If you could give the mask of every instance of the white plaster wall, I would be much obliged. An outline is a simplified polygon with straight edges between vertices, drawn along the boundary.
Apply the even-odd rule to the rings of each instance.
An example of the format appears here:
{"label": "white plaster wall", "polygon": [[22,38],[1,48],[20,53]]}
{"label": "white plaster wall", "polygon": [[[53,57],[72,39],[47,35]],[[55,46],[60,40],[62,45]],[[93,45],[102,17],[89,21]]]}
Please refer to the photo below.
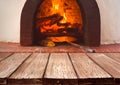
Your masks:
{"label": "white plaster wall", "polygon": [[0,41],[9,42],[19,42],[20,40],[20,21],[21,11],[24,4],[26,0],[0,0]]}
{"label": "white plaster wall", "polygon": [[[22,9],[26,0],[0,0],[0,41],[11,42],[19,42],[20,40],[20,18]],[[96,0],[98,4],[100,9],[101,19],[101,44],[109,44],[120,43],[120,10],[119,12],[120,8],[120,4],[119,6],[120,0]]]}
{"label": "white plaster wall", "polygon": [[96,0],[98,4],[100,10],[101,18],[101,43],[104,44],[109,44],[120,43],[120,0]]}

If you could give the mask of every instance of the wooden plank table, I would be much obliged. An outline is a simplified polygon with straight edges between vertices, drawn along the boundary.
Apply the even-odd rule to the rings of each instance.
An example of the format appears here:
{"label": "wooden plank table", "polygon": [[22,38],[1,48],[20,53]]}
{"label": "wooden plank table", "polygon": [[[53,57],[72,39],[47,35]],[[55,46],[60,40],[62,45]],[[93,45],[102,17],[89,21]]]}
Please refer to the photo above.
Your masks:
{"label": "wooden plank table", "polygon": [[0,53],[0,85],[94,85],[105,85],[103,84],[110,85],[119,85],[120,83],[120,53]]}

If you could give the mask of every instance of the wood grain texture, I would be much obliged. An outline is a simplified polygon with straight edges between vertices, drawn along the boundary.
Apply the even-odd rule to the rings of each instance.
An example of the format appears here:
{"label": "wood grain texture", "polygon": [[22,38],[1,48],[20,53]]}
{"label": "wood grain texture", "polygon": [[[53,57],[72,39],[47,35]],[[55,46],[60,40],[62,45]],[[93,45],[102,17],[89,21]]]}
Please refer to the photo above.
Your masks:
{"label": "wood grain texture", "polygon": [[106,71],[110,74],[115,78],[120,78],[120,63],[119,63],[107,56],[101,53],[97,53],[91,54],[93,53],[88,53],[87,55],[100,66]]}
{"label": "wood grain texture", "polygon": [[[41,80],[43,76],[47,62],[48,61],[49,53],[34,53],[19,67],[21,68],[17,69],[17,71],[12,74],[8,80],[8,84],[34,84],[32,85],[36,84],[40,84],[41,82]],[[24,78],[24,82],[23,80]]]}
{"label": "wood grain texture", "polygon": [[29,53],[16,53],[12,55],[3,61],[0,62],[0,78],[6,78],[10,76],[12,72],[13,73],[19,66],[20,65],[21,65],[24,60],[31,54]]}
{"label": "wood grain texture", "polygon": [[1,61],[11,55],[13,53],[0,53],[0,61]]}
{"label": "wood grain texture", "polygon": [[77,79],[77,77],[72,65],[68,56],[67,53],[51,53],[49,61],[45,74],[44,78],[55,79]]}
{"label": "wood grain texture", "polygon": [[10,78],[19,79],[28,79],[35,78],[33,79],[38,78],[42,78],[44,72],[47,62],[49,54],[50,53],[33,53],[20,67],[19,69],[10,76]]}
{"label": "wood grain texture", "polygon": [[111,58],[115,60],[119,63],[120,63],[120,53],[103,53],[106,55]]}
{"label": "wood grain texture", "polygon": [[90,59],[89,58],[86,54],[82,53],[70,53],[70,57],[74,66],[80,80],[81,79],[85,79],[92,78],[90,79],[101,78],[111,78],[111,76],[101,68],[97,65]]}
{"label": "wood grain texture", "polygon": [[[13,54],[11,53],[0,53],[0,62],[5,59],[11,55]],[[5,85],[6,83],[6,79],[0,78],[0,85]]]}

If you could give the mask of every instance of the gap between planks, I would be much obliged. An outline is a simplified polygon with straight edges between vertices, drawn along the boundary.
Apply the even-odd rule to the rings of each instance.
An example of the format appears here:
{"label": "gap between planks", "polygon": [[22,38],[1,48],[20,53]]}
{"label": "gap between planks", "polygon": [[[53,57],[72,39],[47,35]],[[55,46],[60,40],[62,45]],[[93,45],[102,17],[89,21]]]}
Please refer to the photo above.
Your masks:
{"label": "gap between planks", "polygon": [[[13,54],[7,58],[0,62],[0,81],[4,81],[6,82],[6,78],[7,78],[19,67],[30,54],[31,53],[15,53]],[[1,82],[1,83],[2,83],[3,82]]]}
{"label": "gap between planks", "polygon": [[120,63],[119,63],[115,60],[102,53],[97,53],[93,54],[91,53],[87,53],[88,56],[102,68],[107,72],[114,78],[117,79],[115,78],[120,78]]}
{"label": "gap between planks", "polygon": [[48,64],[46,70],[44,77],[44,84],[47,85],[62,85],[60,84],[65,85],[78,85],[78,79],[77,75],[75,71],[68,55],[68,53],[51,53]]}
{"label": "gap between planks", "polygon": [[[87,53],[87,55],[83,53],[69,53],[69,55],[66,53],[51,53],[50,58],[49,57],[45,60],[50,60],[46,62],[46,66],[44,66],[44,70],[42,74],[44,75],[44,78],[55,79],[78,79],[79,76],[79,79],[91,79],[91,78],[95,79],[106,78],[111,78],[110,74],[111,75],[115,78],[120,78],[119,71],[120,70],[119,65],[119,54],[117,54],[117,57],[112,58],[112,54],[107,55],[100,53]],[[20,58],[19,54],[23,56],[27,56],[23,59],[19,61],[21,61],[21,65],[20,62],[18,66],[18,63],[17,66],[19,67],[14,68],[14,70],[14,71],[12,71],[8,72],[9,75],[12,74],[10,77],[11,80],[14,75],[14,78],[17,71],[23,68],[22,65],[24,66],[26,64],[23,64],[29,61],[31,63],[33,58],[30,60],[28,57],[31,54],[19,53],[14,53],[14,54],[4,59],[4,60],[0,62],[0,66],[4,64],[3,63],[6,65],[4,61],[12,62],[10,58],[12,56],[12,59],[14,59],[13,57],[18,56],[18,60],[15,58],[16,62],[15,60],[16,64],[17,62]],[[108,68],[111,67],[109,68],[115,71],[116,72],[117,70],[117,76],[116,73],[111,73],[114,72],[108,69],[104,67],[109,66]],[[25,77],[16,76],[16,79],[24,79]],[[63,68],[62,70],[60,69],[54,70],[52,67],[52,66],[56,68]],[[10,65],[13,63],[8,63],[8,66],[12,66]],[[92,72],[97,72],[96,70],[97,68],[98,70],[98,73],[94,73]],[[60,76],[58,77],[55,75],[54,74],[58,74]],[[30,76],[28,77],[33,78],[33,75]],[[62,72],[62,75],[59,74],[59,72]],[[50,78],[48,74],[52,75],[51,76]],[[38,62],[37,58],[36,60],[33,60]],[[23,63],[24,59],[25,60],[26,61],[25,62]],[[28,68],[24,68],[26,69],[30,68],[29,66]],[[84,69],[79,69],[82,67]],[[33,54],[31,55],[35,55],[37,54]],[[31,64],[33,66],[35,64]],[[72,77],[71,75],[70,73],[72,73]],[[28,58],[27,60],[26,60],[25,59],[27,58]],[[38,66],[38,64],[35,65]],[[17,69],[16,72],[15,70],[16,69]],[[50,72],[47,71],[50,70]],[[0,70],[1,72],[1,67]],[[102,68],[103,70],[100,69]],[[85,71],[86,73],[83,72]],[[11,73],[14,72],[13,74]],[[18,73],[17,76],[19,73],[18,71]],[[1,79],[1,74],[0,77]],[[49,56],[48,54],[47,56]],[[91,66],[92,64],[92,68]],[[11,68],[13,67],[9,67]],[[95,67],[96,69],[94,69]],[[102,74],[101,72],[102,70]],[[6,77],[8,77],[7,75]],[[61,61],[58,61],[59,60]],[[113,64],[115,65],[112,65]],[[5,68],[4,69],[5,71]],[[73,70],[70,70],[71,69]],[[53,71],[53,74],[52,73]],[[66,77],[67,76],[69,77]],[[88,75],[88,78],[87,77]]]}
{"label": "gap between planks", "polygon": [[72,64],[67,53],[51,53],[50,57],[46,70],[44,77],[44,78],[59,79],[77,79],[77,77],[72,65]]}
{"label": "gap between planks", "polygon": [[[112,77],[105,71],[95,63],[84,53],[69,53],[71,59],[75,69],[77,73],[79,79],[79,83],[83,84],[84,82],[84,84],[87,83],[94,83],[92,82],[96,83],[99,82],[98,85],[101,81],[102,84],[105,83],[103,84],[108,84],[112,79],[111,80]],[[108,81],[106,82],[102,82],[103,81]],[[113,83],[112,81],[111,83]]]}
{"label": "gap between planks", "polygon": [[0,61],[1,61],[12,55],[14,53],[0,53]]}
{"label": "gap between planks", "polygon": [[48,61],[49,53],[33,53],[22,65],[18,68],[16,72],[15,72],[10,76],[8,80],[8,84],[39,84],[43,82],[41,81],[43,77],[44,72],[46,67],[46,65]]}
{"label": "gap between planks", "polygon": [[118,62],[119,64],[120,62],[120,53],[103,53],[112,59]]}

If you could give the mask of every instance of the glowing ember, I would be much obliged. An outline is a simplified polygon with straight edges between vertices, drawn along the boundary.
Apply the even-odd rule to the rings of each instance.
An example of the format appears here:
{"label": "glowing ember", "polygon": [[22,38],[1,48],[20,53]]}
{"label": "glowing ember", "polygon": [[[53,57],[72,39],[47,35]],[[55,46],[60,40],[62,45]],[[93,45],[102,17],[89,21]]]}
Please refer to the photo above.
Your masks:
{"label": "glowing ember", "polygon": [[77,38],[69,36],[63,36],[59,37],[48,37],[45,39],[53,41],[54,42],[72,42],[77,40]]}

